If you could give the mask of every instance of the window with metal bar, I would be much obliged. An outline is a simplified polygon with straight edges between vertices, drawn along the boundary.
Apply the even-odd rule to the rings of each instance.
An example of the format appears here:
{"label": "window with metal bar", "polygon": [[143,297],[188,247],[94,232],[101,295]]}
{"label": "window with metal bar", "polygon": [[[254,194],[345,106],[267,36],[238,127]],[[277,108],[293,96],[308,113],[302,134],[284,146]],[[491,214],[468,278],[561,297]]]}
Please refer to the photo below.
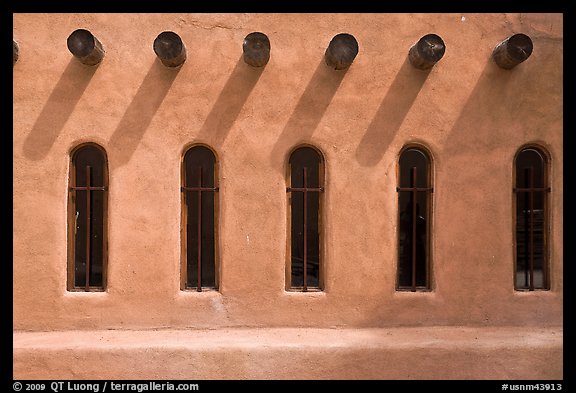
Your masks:
{"label": "window with metal bar", "polygon": [[67,288],[71,291],[102,291],[106,289],[107,255],[107,205],[108,175],[107,160],[105,150],[97,144],[89,143],[79,146],[71,152],[71,158],[68,199],[68,281]]}
{"label": "window with metal bar", "polygon": [[322,290],[321,228],[320,213],[322,200],[323,186],[323,160],[321,154],[315,149],[307,146],[298,148],[292,153],[289,159],[289,178],[290,184],[287,188],[290,211],[290,261],[287,271],[289,285],[287,289],[297,291]]}
{"label": "window with metal bar", "polygon": [[184,156],[182,168],[182,183],[181,187],[182,201],[182,220],[183,224],[182,255],[181,290],[193,289],[200,292],[206,289],[217,289],[218,277],[216,239],[216,215],[218,187],[216,183],[216,159],[212,150],[205,146],[197,145],[187,150]]}
{"label": "window with metal bar", "polygon": [[397,188],[399,219],[398,243],[397,290],[421,291],[430,289],[430,237],[431,197],[433,190],[431,182],[431,165],[430,155],[420,147],[408,147],[401,152],[398,165],[398,184]]}
{"label": "window with metal bar", "polygon": [[550,286],[547,241],[548,243],[548,196],[551,189],[548,182],[547,155],[540,147],[529,146],[520,150],[515,159],[515,186],[513,190],[515,197],[515,289],[532,291],[537,290],[548,290]]}

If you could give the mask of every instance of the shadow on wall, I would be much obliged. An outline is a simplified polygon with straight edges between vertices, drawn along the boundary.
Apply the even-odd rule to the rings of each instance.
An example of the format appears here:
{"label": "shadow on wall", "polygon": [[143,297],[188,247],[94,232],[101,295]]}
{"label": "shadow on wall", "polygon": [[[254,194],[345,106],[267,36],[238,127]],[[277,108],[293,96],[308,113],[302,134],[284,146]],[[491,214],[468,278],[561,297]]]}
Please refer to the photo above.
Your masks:
{"label": "shadow on wall", "polygon": [[203,125],[198,134],[199,141],[210,141],[212,145],[217,146],[221,145],[232,127],[251,92],[259,79],[265,67],[253,67],[245,63],[242,55],[241,55],[227,81],[213,106],[205,120]]}
{"label": "shadow on wall", "polygon": [[486,152],[497,149],[503,142],[502,138],[509,138],[509,133],[505,132],[506,128],[515,125],[522,114],[522,95],[526,93],[524,87],[532,82],[528,79],[530,75],[522,69],[526,65],[522,64],[511,70],[502,69],[495,64],[490,56],[483,70],[452,128],[448,134],[444,143],[443,152],[452,155]]}
{"label": "shadow on wall", "polygon": [[298,142],[303,140],[307,140],[311,137],[332,100],[348,69],[340,70],[335,70],[326,65],[324,57],[322,57],[312,77],[307,86],[274,146],[271,153],[271,160],[274,164],[279,160],[284,160],[288,152],[288,149]]}
{"label": "shadow on wall", "polygon": [[111,152],[110,157],[114,157],[114,160],[110,160],[111,169],[117,168],[127,163],[131,158],[148,127],[167,94],[181,67],[173,68],[164,66],[158,58],[156,58],[110,139],[108,145]]}
{"label": "shadow on wall", "polygon": [[424,70],[417,69],[411,65],[407,55],[406,58],[390,87],[386,95],[366,131],[356,150],[355,155],[359,164],[363,166],[374,166],[381,160],[388,146],[401,126],[408,112],[412,106],[431,70]]}
{"label": "shadow on wall", "polygon": [[24,142],[23,147],[23,152],[26,157],[32,160],[41,160],[47,155],[59,134],[69,118],[96,71],[98,66],[87,66],[81,63],[76,58],[71,57],[70,61],[50,95],[41,112]]}

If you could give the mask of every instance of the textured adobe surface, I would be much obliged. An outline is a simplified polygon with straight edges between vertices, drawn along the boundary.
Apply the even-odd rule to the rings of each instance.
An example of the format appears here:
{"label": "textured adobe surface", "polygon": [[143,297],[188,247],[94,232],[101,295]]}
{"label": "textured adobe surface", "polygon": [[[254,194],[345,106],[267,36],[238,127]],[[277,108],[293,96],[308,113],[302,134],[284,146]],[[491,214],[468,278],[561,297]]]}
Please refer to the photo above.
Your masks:
{"label": "textured adobe surface", "polygon": [[527,331],[516,328],[495,328],[427,327],[423,328],[356,329],[287,328],[257,329],[118,331],[85,331],[38,333],[22,332],[14,335],[14,374],[23,379],[93,379],[95,375],[100,379],[294,379],[562,379],[562,367],[550,367],[562,358],[562,330],[557,328],[544,328]]}

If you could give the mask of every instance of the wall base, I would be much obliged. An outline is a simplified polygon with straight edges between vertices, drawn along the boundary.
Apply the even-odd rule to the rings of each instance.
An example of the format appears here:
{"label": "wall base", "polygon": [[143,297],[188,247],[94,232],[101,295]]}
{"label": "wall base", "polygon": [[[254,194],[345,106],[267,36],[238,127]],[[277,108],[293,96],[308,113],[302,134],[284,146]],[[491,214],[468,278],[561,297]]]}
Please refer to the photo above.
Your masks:
{"label": "wall base", "polygon": [[190,380],[213,379],[507,379],[563,379],[563,331],[561,327],[545,328],[523,327],[420,327],[414,328],[326,329],[312,328],[235,328],[211,330],[119,330],[32,332],[14,332],[13,379],[183,379]]}

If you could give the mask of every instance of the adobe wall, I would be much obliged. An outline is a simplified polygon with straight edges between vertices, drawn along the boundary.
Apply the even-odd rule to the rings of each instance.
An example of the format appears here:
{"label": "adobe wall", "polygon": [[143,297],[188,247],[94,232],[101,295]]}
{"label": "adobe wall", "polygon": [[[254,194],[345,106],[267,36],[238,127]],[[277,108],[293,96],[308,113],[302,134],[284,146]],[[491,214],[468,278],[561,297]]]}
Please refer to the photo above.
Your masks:
{"label": "adobe wall", "polygon": [[[559,14],[14,14],[13,37],[21,49],[14,72],[13,199],[14,330],[264,327],[377,327],[450,325],[503,326],[558,326],[562,324],[563,222],[563,16]],[[98,143],[107,150],[110,173],[108,290],[103,293],[74,293],[66,291],[68,152],[85,140]],[[180,288],[180,163],[183,150],[192,143],[206,143],[217,152],[220,173],[219,220],[220,292],[181,292]],[[301,142],[315,145],[326,157],[326,184],[324,220],[325,291],[320,293],[289,293],[284,290],[287,230],[286,169],[288,151]],[[541,143],[551,154],[551,291],[513,291],[512,167],[514,154],[525,143]],[[432,260],[433,291],[424,293],[395,292],[397,249],[396,163],[400,149],[411,141],[425,144],[433,154],[434,168]],[[498,68],[489,57],[495,45],[507,37],[520,32],[530,36],[535,46],[531,58],[510,71]],[[423,34],[436,33],[447,43],[445,57],[428,73],[413,68],[407,60],[408,50]],[[107,51],[101,64],[91,68],[80,64],[66,48],[66,38],[78,27],[91,30]],[[324,64],[324,51],[333,36],[344,31],[357,37],[360,53],[347,71],[333,71]],[[179,70],[165,68],[157,59],[151,45],[158,34],[169,29],[181,35],[189,57]],[[252,31],[265,32],[271,41],[271,60],[262,70],[251,68],[242,61],[242,40]]]}
{"label": "adobe wall", "polygon": [[13,367],[15,379],[183,379],[195,381],[209,379],[423,379],[486,379],[561,380],[563,376],[562,358],[563,348],[562,328],[519,329],[515,327],[423,327],[335,329],[334,328],[230,328],[198,330],[83,330],[43,332],[20,332],[14,335],[14,356]]}

